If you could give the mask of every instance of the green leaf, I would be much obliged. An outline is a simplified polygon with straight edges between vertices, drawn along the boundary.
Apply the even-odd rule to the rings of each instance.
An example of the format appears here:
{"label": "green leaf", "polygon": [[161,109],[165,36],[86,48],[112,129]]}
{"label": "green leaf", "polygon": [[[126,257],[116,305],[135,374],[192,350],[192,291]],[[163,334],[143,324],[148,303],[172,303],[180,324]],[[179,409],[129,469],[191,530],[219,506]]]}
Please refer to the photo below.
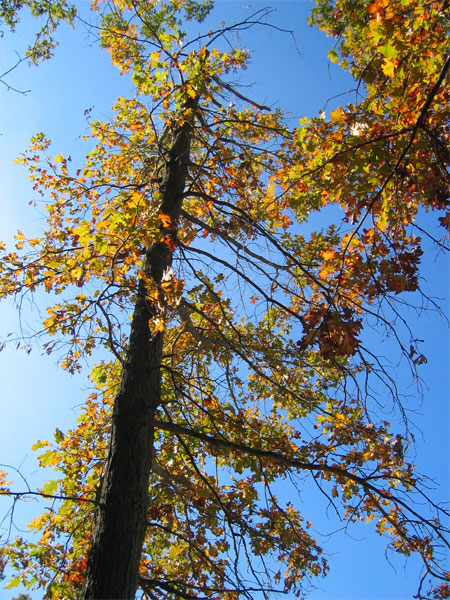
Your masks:
{"label": "green leaf", "polygon": [[336,50],[332,49],[328,51],[327,55],[329,59],[332,63],[337,63],[339,59],[339,56]]}

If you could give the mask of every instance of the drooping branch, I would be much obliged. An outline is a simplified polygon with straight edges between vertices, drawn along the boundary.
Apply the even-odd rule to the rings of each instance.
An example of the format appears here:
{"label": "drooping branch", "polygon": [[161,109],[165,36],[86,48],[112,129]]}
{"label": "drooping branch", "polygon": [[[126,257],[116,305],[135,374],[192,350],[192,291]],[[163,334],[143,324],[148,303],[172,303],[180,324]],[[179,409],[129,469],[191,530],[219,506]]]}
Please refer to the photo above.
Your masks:
{"label": "drooping branch", "polygon": [[[255,448],[246,444],[236,442],[220,437],[216,437],[175,423],[165,422],[155,419],[154,423],[156,428],[165,431],[194,438],[206,443],[213,447],[228,449],[233,451],[240,452],[263,459],[268,459],[296,469],[313,472],[325,472],[346,480],[350,480],[361,486],[372,499],[380,497],[400,505],[420,521],[425,521],[408,503],[381,488],[376,487],[371,481],[381,478],[373,474],[363,477],[341,467],[325,464],[307,462],[287,456],[277,451]],[[450,544],[442,534],[437,526],[429,523],[430,527],[434,530],[437,536],[450,548]],[[439,509],[445,516],[450,516],[449,512],[440,507]],[[414,482],[408,482],[411,486]]]}
{"label": "drooping branch", "polygon": [[66,501],[71,501],[77,503],[90,503],[94,505],[99,505],[98,501],[94,499],[77,496],[73,496],[53,494],[49,494],[42,492],[29,490],[18,492],[11,491],[0,491],[0,496],[3,496],[19,498],[30,496],[40,497],[46,499],[50,499]]}

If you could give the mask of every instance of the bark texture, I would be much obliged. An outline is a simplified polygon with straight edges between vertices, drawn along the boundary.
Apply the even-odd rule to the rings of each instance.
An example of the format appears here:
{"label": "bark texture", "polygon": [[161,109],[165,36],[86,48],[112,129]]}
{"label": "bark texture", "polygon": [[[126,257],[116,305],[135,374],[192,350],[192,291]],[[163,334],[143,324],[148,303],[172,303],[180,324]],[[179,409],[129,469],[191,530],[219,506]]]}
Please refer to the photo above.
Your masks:
{"label": "bark texture", "polygon": [[[116,599],[134,599],[138,584],[139,565],[146,528],[148,505],[148,486],[153,450],[154,414],[161,400],[161,366],[163,342],[163,332],[151,337],[148,323],[156,314],[157,308],[148,301],[145,283],[141,280],[138,291],[132,320],[128,351],[122,369],[121,380],[114,403],[110,447],[99,500],[100,504],[96,512],[93,537],[87,563],[82,596],[85,600]],[[170,225],[164,228],[164,239],[156,243],[146,250],[143,268],[146,277],[152,277],[159,285],[165,271],[170,267],[177,234],[177,227],[187,175],[192,131],[192,118],[174,131],[170,149],[167,153],[166,163],[160,189],[162,213],[170,217]],[[190,99],[185,108],[195,108],[195,101]]]}

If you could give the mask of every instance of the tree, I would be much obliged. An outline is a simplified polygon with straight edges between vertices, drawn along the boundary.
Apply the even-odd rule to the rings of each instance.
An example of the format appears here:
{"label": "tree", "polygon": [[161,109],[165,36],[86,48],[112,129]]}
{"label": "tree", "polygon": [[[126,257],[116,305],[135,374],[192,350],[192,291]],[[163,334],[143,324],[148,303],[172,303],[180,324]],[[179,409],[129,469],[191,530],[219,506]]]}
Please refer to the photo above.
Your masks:
{"label": "tree", "polygon": [[[407,292],[419,293],[421,243],[414,220],[421,207],[437,211],[444,228],[449,222],[447,190],[448,92],[444,85],[449,62],[445,57],[445,2],[385,0],[370,2],[318,2],[311,20],[337,38],[337,48],[329,56],[351,70],[357,84],[356,103],[290,129],[282,112],[257,103],[233,84],[229,76],[245,66],[249,53],[239,48],[223,51],[222,41],[253,26],[266,26],[267,10],[189,40],[182,19],[203,20],[212,7],[210,2],[115,2],[92,7],[99,12],[98,36],[121,72],[131,74],[137,95],[117,100],[113,122],[92,121],[92,148],[83,166],[72,170],[70,157],[45,155],[50,143],[39,133],[21,159],[46,203],[48,225],[42,239],[16,235],[16,251],[3,254],[0,265],[1,296],[22,296],[43,287],[53,298],[43,325],[46,352],[63,352],[62,367],[76,374],[85,358],[101,347],[112,356],[95,364],[90,376],[94,389],[80,413],[79,427],[36,445],[41,463],[61,473],[38,493],[58,501],[31,523],[42,538],[33,544],[19,537],[4,550],[22,583],[41,586],[49,598],[133,598],[139,587],[148,598],[230,598],[300,594],[309,579],[326,574],[328,566],[297,503],[281,503],[276,494],[279,481],[314,482],[343,510],[342,521],[376,520],[378,532],[390,535],[392,549],[402,554],[419,553],[425,566],[417,596],[425,598],[424,583],[428,574],[437,580],[433,597],[449,597],[449,588],[439,552],[447,547],[446,509],[432,501],[409,460],[413,440],[407,431],[393,431],[377,409],[376,385],[400,404],[396,382],[364,330],[372,323],[379,335],[391,334],[413,374],[425,359],[406,321]],[[343,222],[309,234],[305,224],[312,213],[336,204]],[[74,11],[63,3],[31,3],[31,9],[57,15],[43,35],[44,46],[61,18],[74,22]],[[15,24],[17,6],[4,9],[7,25]],[[46,58],[37,47],[29,56]],[[13,494],[5,480],[1,493]],[[417,505],[425,499],[431,512]]]}

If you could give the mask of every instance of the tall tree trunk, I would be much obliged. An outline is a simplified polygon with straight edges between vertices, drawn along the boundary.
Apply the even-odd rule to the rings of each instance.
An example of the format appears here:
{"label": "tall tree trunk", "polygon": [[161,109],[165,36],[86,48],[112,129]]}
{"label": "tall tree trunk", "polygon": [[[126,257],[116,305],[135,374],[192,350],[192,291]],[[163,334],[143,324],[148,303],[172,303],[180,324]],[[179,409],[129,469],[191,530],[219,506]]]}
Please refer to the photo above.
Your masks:
{"label": "tall tree trunk", "polygon": [[[148,323],[157,313],[156,307],[148,300],[145,282],[140,280],[131,327],[128,351],[122,370],[120,385],[114,401],[110,447],[95,520],[93,537],[86,568],[82,597],[86,600],[115,599],[133,599],[137,588],[139,565],[146,528],[148,504],[148,486],[153,450],[154,415],[161,399],[161,366],[163,342],[163,332],[151,336]],[[143,267],[144,275],[159,284],[165,271],[170,267],[177,233],[177,226],[187,176],[192,132],[192,116],[174,132],[160,188],[161,200],[161,213],[170,217],[170,225],[163,227],[166,239],[155,243],[146,251]],[[186,104],[186,108],[194,109],[196,102],[190,99]]]}

